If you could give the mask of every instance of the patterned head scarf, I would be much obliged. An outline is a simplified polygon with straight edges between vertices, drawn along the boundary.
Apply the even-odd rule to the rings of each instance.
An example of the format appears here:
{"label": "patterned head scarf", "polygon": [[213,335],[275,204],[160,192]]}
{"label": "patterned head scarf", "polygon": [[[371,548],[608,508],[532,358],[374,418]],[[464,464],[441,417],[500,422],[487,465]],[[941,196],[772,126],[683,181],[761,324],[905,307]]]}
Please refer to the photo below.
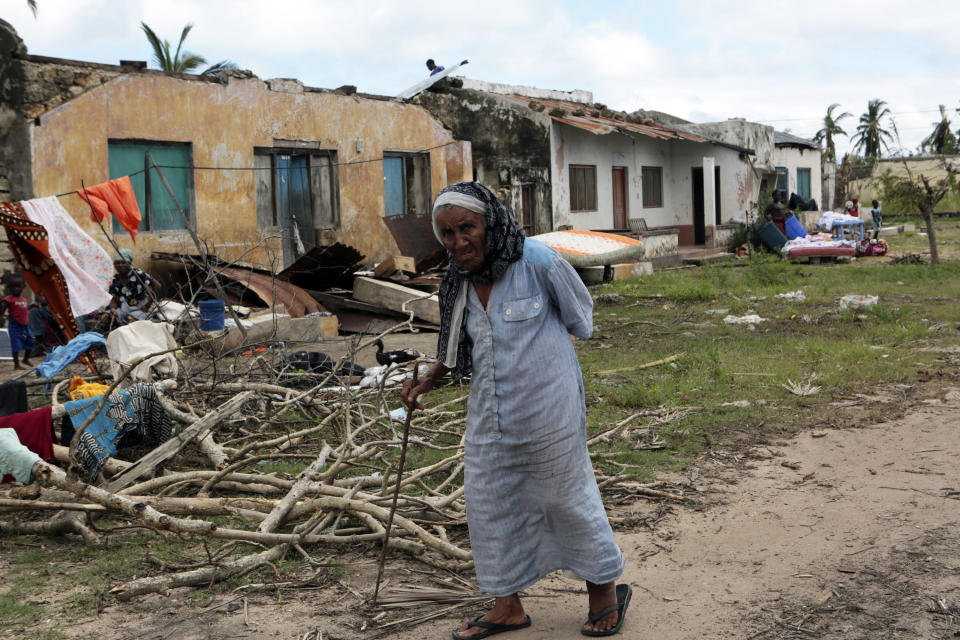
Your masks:
{"label": "patterned head scarf", "polygon": [[503,276],[510,264],[522,258],[525,236],[512,214],[487,187],[475,182],[461,182],[449,186],[442,190],[435,201],[432,215],[435,234],[440,241],[440,235],[436,223],[437,209],[444,205],[459,206],[483,216],[485,223],[485,246],[483,263],[472,272],[462,270],[450,256],[450,263],[439,290],[439,298],[441,313],[441,325],[438,340],[438,359],[451,369],[455,379],[469,374],[472,369],[471,344],[465,328],[467,281],[483,284],[494,282]]}
{"label": "patterned head scarf", "polygon": [[113,263],[124,262],[132,266],[133,262],[134,255],[131,249],[120,249],[113,259]]}

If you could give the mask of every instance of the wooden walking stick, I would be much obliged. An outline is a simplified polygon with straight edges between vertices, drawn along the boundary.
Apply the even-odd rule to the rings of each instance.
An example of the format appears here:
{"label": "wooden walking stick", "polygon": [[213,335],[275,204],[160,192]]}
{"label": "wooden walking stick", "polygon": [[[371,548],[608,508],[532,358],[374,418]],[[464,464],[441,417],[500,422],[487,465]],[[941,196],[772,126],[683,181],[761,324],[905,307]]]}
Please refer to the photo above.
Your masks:
{"label": "wooden walking stick", "polygon": [[[372,603],[376,607],[378,594],[383,574],[386,553],[390,536],[402,481],[402,475],[405,462],[412,416],[415,409],[415,405],[408,408],[406,415],[403,431],[400,456],[398,463],[396,481],[391,505],[385,529],[383,545],[380,553],[377,577]],[[416,387],[418,380],[419,360],[413,360],[413,379],[412,387]]]}

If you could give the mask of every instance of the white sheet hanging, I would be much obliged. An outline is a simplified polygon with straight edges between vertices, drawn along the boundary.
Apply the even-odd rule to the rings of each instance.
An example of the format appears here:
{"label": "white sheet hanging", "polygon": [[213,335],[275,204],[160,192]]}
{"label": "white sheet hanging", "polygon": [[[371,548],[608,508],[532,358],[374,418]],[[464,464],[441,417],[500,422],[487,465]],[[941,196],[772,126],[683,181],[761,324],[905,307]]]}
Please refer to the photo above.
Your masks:
{"label": "white sheet hanging", "polygon": [[72,313],[76,316],[84,315],[107,305],[111,299],[108,289],[113,276],[113,266],[111,258],[103,248],[82,230],[54,196],[20,202],[31,221],[44,227],[47,231],[50,256],[62,272],[68,288]]}

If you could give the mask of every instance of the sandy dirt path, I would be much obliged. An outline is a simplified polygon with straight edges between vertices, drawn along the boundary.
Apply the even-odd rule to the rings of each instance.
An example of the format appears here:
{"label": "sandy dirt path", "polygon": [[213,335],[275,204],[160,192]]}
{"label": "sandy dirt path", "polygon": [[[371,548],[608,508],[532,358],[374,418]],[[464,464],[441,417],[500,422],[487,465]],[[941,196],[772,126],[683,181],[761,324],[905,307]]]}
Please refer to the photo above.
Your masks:
{"label": "sandy dirt path", "polygon": [[[680,509],[651,531],[617,535],[629,563],[624,579],[635,587],[622,637],[667,640],[767,637],[921,638],[950,637],[960,629],[955,610],[950,615],[927,612],[931,597],[944,596],[949,610],[960,602],[960,501],[960,468],[960,400],[921,408],[896,421],[854,430],[806,433],[786,443],[755,450],[747,470],[723,470],[721,460],[706,463],[705,495],[720,502],[703,510]],[[528,612],[535,622],[531,629],[502,636],[519,640],[576,638],[586,610],[586,597],[553,590],[581,588],[579,583],[553,576],[530,590],[530,594],[561,596],[528,600]],[[421,626],[402,638],[449,638],[450,621]],[[817,634],[790,635],[790,614],[810,613],[801,626]],[[891,621],[870,621],[872,605],[889,613]],[[845,603],[859,600],[864,611],[851,611]],[[822,601],[819,611],[803,608]],[[913,567],[914,561],[940,570]],[[901,579],[914,584],[909,591]]]}
{"label": "sandy dirt path", "polygon": [[[703,509],[676,507],[650,527],[616,534],[629,562],[624,580],[635,586],[633,599],[621,637],[656,640],[810,638],[930,639],[960,637],[960,390],[944,390],[945,396],[911,410],[901,419],[860,429],[808,432],[776,445],[758,447],[738,458],[721,452],[705,458],[685,476],[702,489]],[[313,638],[365,638],[372,628],[361,598],[372,585],[369,567],[345,576],[331,589],[286,591],[283,596],[250,593],[245,611],[236,597],[203,614],[189,608],[149,613],[154,595],[136,603],[110,605],[97,620],[84,621],[72,628],[74,638],[201,640],[217,638]],[[587,605],[581,583],[552,575],[528,591],[527,608],[534,622],[530,629],[497,636],[517,640],[578,638]],[[439,619],[385,637],[402,639],[447,638],[460,617]],[[643,518],[661,507],[642,500],[618,513]],[[412,576],[409,568],[394,566],[394,577]],[[180,589],[170,599],[186,597]]]}

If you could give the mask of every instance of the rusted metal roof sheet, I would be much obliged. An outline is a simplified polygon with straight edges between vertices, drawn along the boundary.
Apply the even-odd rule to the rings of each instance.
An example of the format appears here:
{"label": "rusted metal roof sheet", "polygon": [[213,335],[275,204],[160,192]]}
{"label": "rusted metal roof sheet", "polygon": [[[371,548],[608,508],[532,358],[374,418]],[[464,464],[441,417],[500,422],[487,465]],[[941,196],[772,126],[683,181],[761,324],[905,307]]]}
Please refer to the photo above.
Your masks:
{"label": "rusted metal roof sheet", "polygon": [[[663,140],[682,140],[700,143],[713,142],[700,136],[659,124],[642,124],[599,116],[589,115],[599,110],[594,106],[586,104],[514,95],[504,96],[520,103],[529,104],[533,101],[544,106],[544,110],[553,120],[588,131],[597,135],[605,135],[613,132],[632,133]],[[562,109],[568,114],[561,116],[548,114],[555,109]],[[574,112],[583,110],[584,115],[574,115]]]}
{"label": "rusted metal roof sheet", "polygon": [[324,311],[323,307],[308,293],[299,287],[288,282],[282,281],[271,275],[263,275],[246,269],[227,267],[229,268],[216,268],[217,273],[236,282],[252,291],[270,306],[283,305],[290,316],[296,318],[300,318],[311,313]]}

